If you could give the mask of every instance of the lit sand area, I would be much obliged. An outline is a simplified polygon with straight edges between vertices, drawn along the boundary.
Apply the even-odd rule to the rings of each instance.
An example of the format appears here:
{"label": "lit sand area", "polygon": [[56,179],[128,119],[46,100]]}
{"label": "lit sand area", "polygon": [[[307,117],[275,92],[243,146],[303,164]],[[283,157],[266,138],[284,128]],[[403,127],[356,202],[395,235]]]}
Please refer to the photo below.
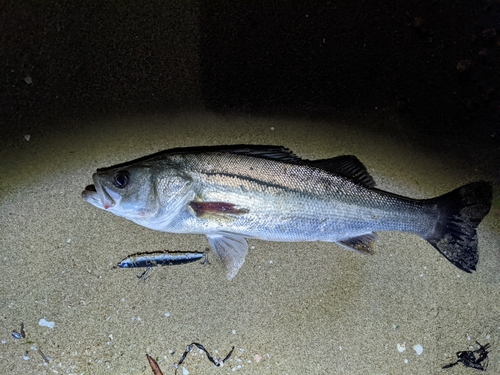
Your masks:
{"label": "lit sand area", "polygon": [[[226,280],[223,267],[212,254],[210,265],[193,264],[154,269],[144,282],[136,277],[137,270],[113,268],[118,261],[135,252],[160,250],[202,251],[209,245],[202,235],[177,235],[151,231],[91,206],[80,197],[94,170],[172,147],[224,144],[272,144],[286,146],[303,158],[316,159],[348,154],[356,155],[366,166],[381,189],[418,198],[438,196],[468,182],[490,178],[452,154],[442,150],[425,151],[393,139],[335,123],[188,113],[163,117],[67,123],[64,132],[34,132],[27,141],[24,134],[2,149],[0,169],[1,326],[0,335],[0,372],[15,374],[152,374],[145,354],[157,359],[165,375],[171,373],[189,343],[199,342],[213,355],[222,358],[235,346],[234,352],[223,367],[216,367],[196,348],[188,355],[177,373],[202,374],[469,374],[475,371],[460,364],[445,371],[441,367],[456,360],[456,351],[477,349],[475,342],[490,343],[488,373],[499,373],[500,315],[500,267],[499,202],[496,196],[492,210],[479,227],[480,262],[476,273],[466,274],[453,266],[425,241],[413,235],[401,233],[380,233],[373,256],[361,256],[329,243],[276,243],[253,240],[244,266],[232,281]],[[23,322],[27,338],[13,339],[11,331],[19,331]],[[51,360],[44,362],[39,350]]]}

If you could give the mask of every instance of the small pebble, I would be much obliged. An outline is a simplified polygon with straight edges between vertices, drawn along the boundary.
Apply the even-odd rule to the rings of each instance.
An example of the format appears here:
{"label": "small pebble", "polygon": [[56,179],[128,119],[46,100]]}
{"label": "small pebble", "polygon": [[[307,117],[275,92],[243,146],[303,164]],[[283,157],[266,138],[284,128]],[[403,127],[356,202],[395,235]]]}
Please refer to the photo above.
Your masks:
{"label": "small pebble", "polygon": [[28,76],[24,78],[24,80],[28,85],[31,84],[33,83],[31,82],[33,82],[31,77],[29,76]]}
{"label": "small pebble", "polygon": [[41,320],[40,318],[39,324],[40,326],[44,326],[52,329],[53,327],[54,329],[55,323],[53,322],[48,321],[43,318]]}
{"label": "small pebble", "polygon": [[26,135],[24,135],[24,139],[27,141],[31,140],[30,139],[30,135],[28,134]]}
{"label": "small pebble", "polygon": [[397,344],[397,348],[398,352],[402,353],[403,352],[406,350],[405,343],[401,344],[401,346],[398,342]]}

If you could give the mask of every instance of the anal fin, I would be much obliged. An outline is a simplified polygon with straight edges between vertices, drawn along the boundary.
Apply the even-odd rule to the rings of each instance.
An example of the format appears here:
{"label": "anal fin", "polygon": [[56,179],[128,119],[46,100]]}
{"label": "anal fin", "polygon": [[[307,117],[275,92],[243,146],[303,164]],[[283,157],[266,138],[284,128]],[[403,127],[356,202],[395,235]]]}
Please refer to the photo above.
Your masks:
{"label": "anal fin", "polygon": [[353,237],[337,242],[340,245],[349,249],[350,250],[366,254],[373,254],[373,245],[375,241],[378,237],[375,233],[368,233],[359,236]]}

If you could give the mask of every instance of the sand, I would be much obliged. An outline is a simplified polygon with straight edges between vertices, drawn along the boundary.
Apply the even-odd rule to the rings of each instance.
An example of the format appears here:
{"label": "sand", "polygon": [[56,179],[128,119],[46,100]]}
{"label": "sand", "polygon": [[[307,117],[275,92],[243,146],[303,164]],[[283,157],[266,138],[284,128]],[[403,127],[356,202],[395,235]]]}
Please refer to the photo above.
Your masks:
{"label": "sand", "polygon": [[[65,122],[64,131],[34,129],[27,141],[22,133],[2,147],[0,169],[0,282],[2,286],[0,305],[0,373],[23,374],[152,374],[145,353],[157,359],[165,375],[171,373],[189,343],[199,342],[213,355],[224,357],[234,345],[233,354],[223,367],[216,367],[196,348],[187,357],[177,373],[208,374],[469,374],[475,371],[460,365],[444,371],[440,367],[456,360],[456,351],[477,349],[476,341],[491,344],[488,373],[499,373],[500,313],[500,208],[498,200],[479,228],[480,261],[476,273],[467,274],[452,266],[425,241],[413,235],[401,233],[380,233],[373,256],[362,256],[328,243],[278,243],[250,240],[251,249],[242,268],[232,281],[226,280],[223,267],[212,254],[210,266],[196,264],[154,269],[145,281],[138,279],[134,269],[118,269],[113,266],[130,253],[159,250],[202,251],[209,245],[203,236],[154,232],[90,206],[80,195],[96,169],[173,147],[243,143],[284,145],[303,158],[317,159],[346,154],[356,155],[366,166],[381,189],[418,198],[437,196],[470,181],[487,178],[474,164],[445,149],[430,150],[402,140],[397,133],[389,136],[334,122],[216,115],[202,112],[157,117]],[[10,334],[19,331],[23,322],[28,337],[16,341]],[[38,350],[51,359],[46,364]],[[39,323],[53,321],[53,328]]]}

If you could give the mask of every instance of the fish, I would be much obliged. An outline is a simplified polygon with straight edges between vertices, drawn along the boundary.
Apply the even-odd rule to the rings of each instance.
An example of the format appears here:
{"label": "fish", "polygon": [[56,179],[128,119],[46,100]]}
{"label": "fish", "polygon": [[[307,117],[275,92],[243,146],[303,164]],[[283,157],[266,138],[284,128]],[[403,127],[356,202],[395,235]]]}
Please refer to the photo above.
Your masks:
{"label": "fish", "polygon": [[229,145],[225,146],[191,147],[170,149],[127,162],[99,169],[92,175],[93,184],[86,187],[81,196],[96,207],[150,229],[163,232],[205,235],[213,251],[227,269],[226,275],[229,280],[235,277],[245,260],[248,250],[247,239],[286,242],[325,241],[362,254],[373,254],[376,232],[397,231],[413,233],[423,238],[457,268],[468,273],[475,271],[479,259],[477,227],[490,210],[492,198],[492,184],[486,181],[471,182],[441,196],[425,199],[414,199],[377,189],[373,178],[362,163],[353,155],[344,155],[326,159],[310,160],[300,158],[283,146]]}

